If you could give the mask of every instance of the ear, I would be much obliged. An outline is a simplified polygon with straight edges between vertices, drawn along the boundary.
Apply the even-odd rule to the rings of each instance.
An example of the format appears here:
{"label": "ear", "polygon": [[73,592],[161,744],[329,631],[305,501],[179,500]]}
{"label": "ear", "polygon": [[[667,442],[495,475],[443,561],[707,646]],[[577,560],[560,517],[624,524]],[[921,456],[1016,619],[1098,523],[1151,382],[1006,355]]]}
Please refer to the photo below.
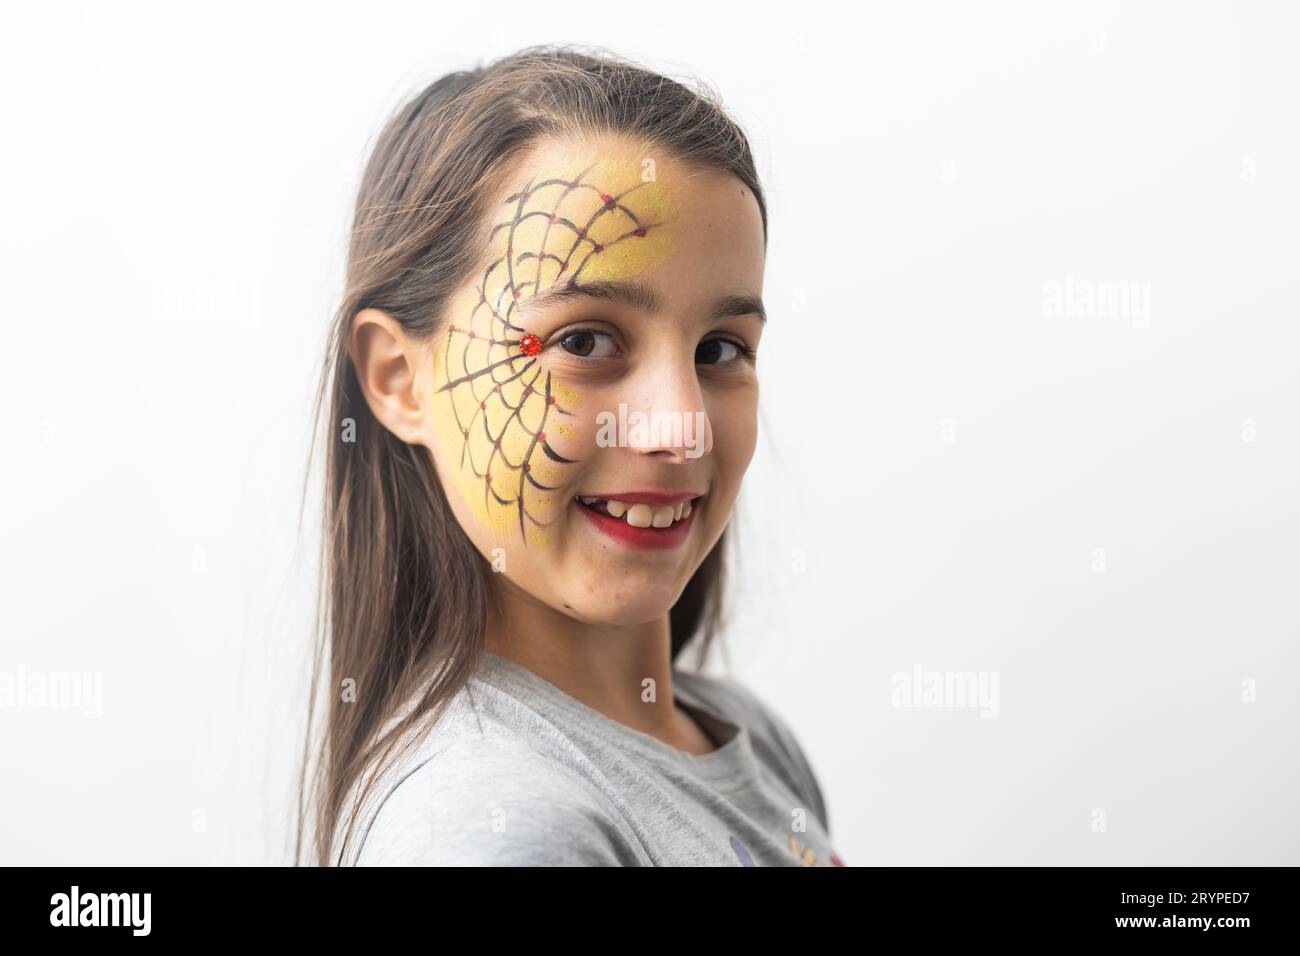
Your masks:
{"label": "ear", "polygon": [[398,322],[386,313],[373,308],[362,309],[354,318],[349,341],[350,355],[365,399],[376,419],[398,437],[406,442],[416,442],[423,430],[425,410],[418,393],[418,351]]}

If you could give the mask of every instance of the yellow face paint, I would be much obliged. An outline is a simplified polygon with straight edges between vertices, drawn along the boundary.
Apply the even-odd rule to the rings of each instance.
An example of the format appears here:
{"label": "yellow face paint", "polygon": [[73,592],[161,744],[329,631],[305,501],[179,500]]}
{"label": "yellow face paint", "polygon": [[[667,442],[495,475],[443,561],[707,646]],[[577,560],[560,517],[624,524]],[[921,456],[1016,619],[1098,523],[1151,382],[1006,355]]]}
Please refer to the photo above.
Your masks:
{"label": "yellow face paint", "polygon": [[556,284],[629,279],[663,261],[671,249],[671,205],[662,187],[634,161],[612,158],[592,161],[589,154],[550,164],[504,201],[491,231],[491,261],[472,293],[455,301],[443,345],[435,357],[434,378],[435,398],[451,405],[447,413],[438,415],[438,438],[445,461],[456,470],[456,484],[466,504],[497,541],[522,540],[526,545],[549,542],[549,529],[567,505],[570,496],[562,490],[566,469],[577,462],[556,450],[556,439],[573,438],[574,430],[565,420],[574,418],[582,397],[554,378],[537,356],[541,341],[522,326],[521,307],[530,298]]}

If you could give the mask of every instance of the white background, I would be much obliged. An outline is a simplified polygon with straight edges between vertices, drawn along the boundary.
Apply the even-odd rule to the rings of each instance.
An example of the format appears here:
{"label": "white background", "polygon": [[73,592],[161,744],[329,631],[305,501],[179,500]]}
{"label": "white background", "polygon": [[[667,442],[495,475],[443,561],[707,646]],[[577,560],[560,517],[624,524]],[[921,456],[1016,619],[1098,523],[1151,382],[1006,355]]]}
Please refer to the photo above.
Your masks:
{"label": "white background", "polygon": [[[746,549],[729,648],[732,670],[791,723],[819,774],[838,851],[850,864],[1300,864],[1298,741],[1300,302],[1300,59],[1296,9],[1286,4],[932,4],[735,6],[662,2],[575,8],[558,33],[539,26],[536,3],[297,5],[52,5],[9,12],[0,51],[3,130],[4,469],[0,476],[0,671],[99,673],[104,710],[0,708],[0,863],[285,863],[303,709],[315,555],[311,524],[298,533],[310,401],[329,314],[341,289],[348,212],[371,138],[392,109],[437,76],[539,42],[592,43],[715,87],[753,139],[770,205],[769,322],[761,354],[763,431],[736,522]],[[998,675],[998,713],[893,706],[891,675],[916,669]],[[1133,282],[1151,294],[1147,318],[1051,314],[1045,288]]]}

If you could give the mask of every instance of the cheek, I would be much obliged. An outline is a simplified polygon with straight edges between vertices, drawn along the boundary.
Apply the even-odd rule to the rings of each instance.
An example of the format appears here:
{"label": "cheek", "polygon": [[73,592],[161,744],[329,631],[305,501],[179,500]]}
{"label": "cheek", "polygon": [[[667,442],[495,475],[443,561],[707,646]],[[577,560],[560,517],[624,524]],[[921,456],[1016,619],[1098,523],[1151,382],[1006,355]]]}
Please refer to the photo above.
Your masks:
{"label": "cheek", "polygon": [[568,501],[567,486],[581,456],[580,393],[564,384],[538,360],[519,356],[493,341],[489,312],[486,320],[453,322],[435,341],[430,391],[435,449],[450,488],[493,544],[543,546],[553,541],[552,529]]}
{"label": "cheek", "polygon": [[729,392],[710,406],[710,421],[713,429],[714,453],[722,479],[731,482],[738,483],[754,454],[757,440],[757,387]]}

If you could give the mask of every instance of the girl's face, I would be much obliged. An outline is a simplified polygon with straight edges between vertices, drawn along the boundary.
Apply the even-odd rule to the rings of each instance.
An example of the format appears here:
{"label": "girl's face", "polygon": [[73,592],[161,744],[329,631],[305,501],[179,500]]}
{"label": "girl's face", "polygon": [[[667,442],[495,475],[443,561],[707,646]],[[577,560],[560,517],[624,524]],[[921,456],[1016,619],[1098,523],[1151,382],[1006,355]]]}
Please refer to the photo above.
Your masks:
{"label": "girl's face", "polygon": [[431,449],[437,474],[464,529],[510,590],[586,623],[630,626],[659,618],[669,610],[725,528],[756,441],[758,383],[753,355],[762,333],[763,230],[757,201],[740,180],[723,172],[684,166],[665,154],[604,137],[573,146],[552,142],[530,151],[494,207],[491,238],[481,269],[454,295],[427,362],[418,372],[421,412],[419,440]]}

